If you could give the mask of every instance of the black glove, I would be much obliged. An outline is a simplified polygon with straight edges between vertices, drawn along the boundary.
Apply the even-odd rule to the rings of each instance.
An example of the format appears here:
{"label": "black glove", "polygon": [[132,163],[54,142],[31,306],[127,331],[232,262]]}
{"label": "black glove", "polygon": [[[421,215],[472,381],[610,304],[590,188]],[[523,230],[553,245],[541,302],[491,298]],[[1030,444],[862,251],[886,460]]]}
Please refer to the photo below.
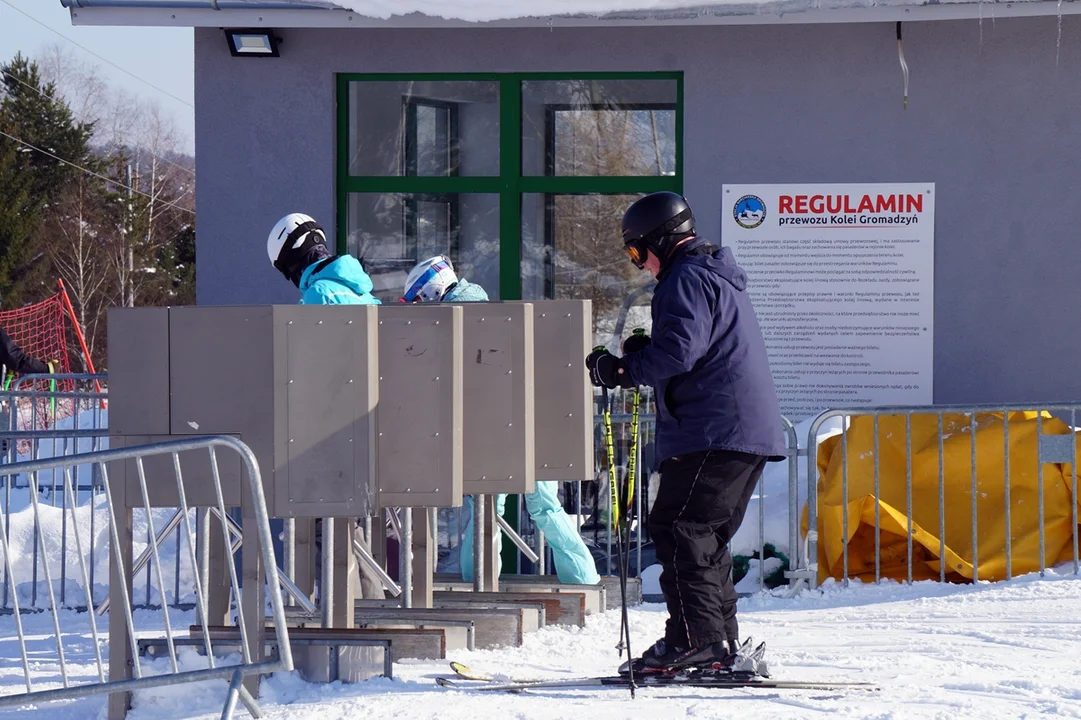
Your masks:
{"label": "black glove", "polygon": [[650,336],[645,334],[643,330],[635,330],[633,334],[624,340],[622,347],[623,356],[629,353],[637,352],[647,347],[651,344],[651,340]]}
{"label": "black glove", "polygon": [[589,354],[585,362],[590,375],[590,379],[593,385],[598,387],[603,386],[609,388],[622,387],[626,389],[634,388],[634,384],[621,360],[610,353],[605,349],[598,349]]}

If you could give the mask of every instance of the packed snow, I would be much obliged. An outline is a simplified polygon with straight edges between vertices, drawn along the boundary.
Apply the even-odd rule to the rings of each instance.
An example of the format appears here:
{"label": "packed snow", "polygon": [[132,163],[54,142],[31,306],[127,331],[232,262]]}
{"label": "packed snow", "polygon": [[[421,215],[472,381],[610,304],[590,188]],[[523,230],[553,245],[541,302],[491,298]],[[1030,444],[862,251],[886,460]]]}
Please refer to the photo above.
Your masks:
{"label": "packed snow", "polygon": [[[354,720],[359,717],[437,719],[516,718],[737,717],[739,712],[778,718],[830,715],[844,717],[1081,717],[1081,684],[1077,679],[1081,649],[1081,580],[1062,569],[1043,578],[1035,574],[1004,583],[957,586],[924,581],[911,586],[890,582],[844,588],[836,582],[787,600],[780,591],[743,598],[739,605],[742,634],[766,641],[772,674],[781,680],[872,681],[879,690],[805,691],[641,688],[633,701],[626,690],[611,688],[533,690],[523,695],[481,694],[438,688],[433,678],[451,675],[445,660],[405,661],[394,666],[395,679],[378,678],[357,684],[308,684],[294,672],[277,674],[262,683],[261,704],[271,720]],[[620,618],[618,610],[588,617],[585,628],[548,627],[527,636],[523,647],[456,652],[452,657],[479,671],[521,677],[565,678],[611,673],[621,660],[615,648]],[[225,695],[225,681],[205,681],[200,688],[183,685],[136,692],[129,720],[218,718]],[[86,613],[61,612],[67,667],[76,683],[97,679]],[[48,614],[24,616],[36,677],[55,684],[59,677]],[[6,710],[12,718],[70,720],[103,717],[104,695],[62,704],[44,704]],[[24,691],[13,617],[0,617],[0,694]],[[629,610],[635,654],[663,633],[665,610],[651,603]],[[162,614],[143,610],[135,613],[140,635],[161,636]],[[205,659],[189,651],[180,655],[182,669],[205,667]],[[170,611],[173,628],[193,623],[194,614]]]}

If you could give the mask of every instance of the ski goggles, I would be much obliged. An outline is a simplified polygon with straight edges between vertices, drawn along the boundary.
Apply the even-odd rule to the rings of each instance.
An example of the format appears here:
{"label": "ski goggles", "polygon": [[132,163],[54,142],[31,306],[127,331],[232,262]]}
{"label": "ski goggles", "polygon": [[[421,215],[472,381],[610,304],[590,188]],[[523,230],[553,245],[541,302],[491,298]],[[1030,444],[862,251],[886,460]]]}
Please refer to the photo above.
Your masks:
{"label": "ski goggles", "polygon": [[624,245],[624,249],[632,263],[639,269],[643,269],[647,254],[646,248],[642,244],[642,239],[635,239],[630,241]]}

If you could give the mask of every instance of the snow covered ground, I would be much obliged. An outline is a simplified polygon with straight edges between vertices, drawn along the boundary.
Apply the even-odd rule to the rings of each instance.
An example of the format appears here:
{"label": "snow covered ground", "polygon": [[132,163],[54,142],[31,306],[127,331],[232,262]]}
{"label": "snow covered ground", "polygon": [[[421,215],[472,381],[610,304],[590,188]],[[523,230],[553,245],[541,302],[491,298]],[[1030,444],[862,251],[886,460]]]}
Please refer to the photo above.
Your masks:
{"label": "snow covered ground", "polygon": [[[310,685],[293,674],[278,674],[262,684],[263,707],[271,719],[439,718],[448,720],[484,717],[605,719],[610,718],[733,717],[740,712],[773,718],[830,716],[872,718],[995,717],[1081,717],[1081,577],[1050,574],[1045,579],[1030,575],[1008,583],[953,586],[932,583],[841,586],[835,583],[790,599],[762,593],[740,601],[741,632],[767,642],[775,678],[872,681],[882,688],[877,692],[775,691],[769,690],[645,689],[632,701],[624,689],[535,690],[523,695],[486,695],[437,688],[432,678],[450,673],[444,661],[414,661],[395,665],[395,680],[378,679],[353,685]],[[529,636],[523,647],[457,653],[454,657],[479,670],[533,677],[564,677],[611,672],[620,660],[614,648],[619,626],[619,612],[589,617],[585,629],[550,627]],[[226,684],[214,681],[200,689],[184,686],[137,692],[130,720],[219,717]],[[65,611],[63,621],[69,670],[87,681],[94,676],[86,616]],[[0,711],[10,717],[56,720],[97,719],[105,701],[103,695],[62,706],[50,705]],[[23,686],[13,618],[0,617],[0,693],[19,692]],[[665,614],[661,605],[646,605],[630,610],[636,654],[662,633]],[[56,666],[45,658],[52,644],[47,614],[25,618],[37,659],[35,672],[56,678]],[[138,611],[136,624],[151,631],[161,626],[161,613]],[[174,612],[170,617],[175,628],[191,621],[191,613]]]}

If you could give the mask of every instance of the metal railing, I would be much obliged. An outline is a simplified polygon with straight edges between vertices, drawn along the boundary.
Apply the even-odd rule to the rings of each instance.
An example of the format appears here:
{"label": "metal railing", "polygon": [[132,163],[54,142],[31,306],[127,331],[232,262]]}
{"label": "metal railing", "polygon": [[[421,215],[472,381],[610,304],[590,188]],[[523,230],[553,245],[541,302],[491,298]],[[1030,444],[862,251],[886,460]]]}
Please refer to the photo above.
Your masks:
{"label": "metal railing", "polygon": [[[47,559],[55,548],[55,538],[42,530],[42,504],[38,499],[38,475],[58,468],[65,476],[64,488],[78,570],[78,579],[87,605],[91,605],[91,588],[85,549],[89,542],[76,519],[70,468],[87,464],[98,468],[102,482],[112,564],[123,571],[126,565],[121,537],[131,542],[129,513],[134,506],[144,508],[151,536],[150,555],[159,596],[165,598],[165,576],[149,495],[144,460],[156,457],[171,457],[177,496],[181,511],[178,522],[185,535],[191,566],[201,568],[192,578],[208,669],[182,670],[179,664],[167,607],[161,608],[168,650],[168,663],[164,673],[154,673],[162,668],[144,668],[136,658],[120,672],[114,667],[107,682],[95,612],[78,615],[88,621],[94,652],[95,675],[78,683],[67,667],[61,621],[62,608],[54,593],[50,561],[43,564],[52,626],[62,687],[46,688],[54,674],[44,669],[43,652],[29,650],[14,576],[6,523],[0,536],[7,583],[10,587],[26,692],[0,696],[0,707],[55,701],[103,693],[124,693],[134,690],[213,679],[229,679],[222,717],[230,718],[239,700],[256,718],[261,715],[253,697],[241,683],[245,676],[292,670],[293,664],[280,586],[269,574],[276,566],[262,483],[256,457],[244,443],[226,436],[209,436],[16,463],[0,467],[0,476],[28,475],[35,537]],[[241,664],[217,665],[209,629],[210,588],[207,578],[208,553],[199,561],[190,511],[199,509],[187,503],[187,488],[181,468],[180,453],[208,452],[216,503],[198,507],[214,507],[219,517],[227,517],[217,456],[219,448],[238,454],[245,469],[253,515],[243,530],[258,538],[276,636],[277,658],[262,662],[264,647],[260,639],[264,621],[262,606],[253,618],[241,602],[240,584],[235,564],[228,561],[231,597],[235,599],[241,637]],[[127,648],[132,659],[139,657],[128,583],[122,582],[112,588],[124,601],[110,606],[110,652],[115,660],[119,648]],[[108,467],[111,463],[134,461],[138,481],[137,504],[129,485],[125,507],[114,507]],[[227,525],[219,522],[226,548],[230,546]],[[60,563],[67,562],[66,552],[61,552]],[[65,621],[75,618],[65,613]]]}
{"label": "metal railing", "polygon": [[[1039,571],[1042,577],[1047,569],[1046,544],[1045,464],[1070,464],[1068,480],[1073,572],[1079,574],[1077,470],[1076,422],[1081,403],[1052,403],[1044,404],[893,406],[832,409],[819,415],[809,426],[807,445],[808,526],[806,559],[800,574],[816,587],[818,574],[819,518],[818,464],[820,428],[827,420],[841,418],[843,429],[839,439],[841,458],[841,579],[846,587],[850,578],[850,483],[867,480],[866,476],[851,477],[849,441],[852,418],[871,418],[874,512],[874,582],[882,579],[881,448],[882,424],[904,417],[904,457],[905,551],[906,583],[912,583],[914,563],[913,538],[917,526],[913,518],[913,487],[928,488],[930,475],[914,476],[912,429],[913,417],[926,416],[934,417],[938,428],[935,434],[937,465],[934,490],[937,494],[937,548],[928,549],[937,554],[938,580],[943,583],[953,571],[947,567],[947,490],[964,489],[969,496],[971,519],[971,581],[980,582],[980,550],[1005,553],[1004,580],[1013,578],[1013,543],[1027,539],[1015,537],[1017,531],[1012,522],[1010,414],[1035,411],[1035,463]],[[978,439],[981,429],[996,437],[994,452],[1001,451],[1002,465],[984,471],[990,477],[1002,477],[1002,485],[990,491],[1002,491],[1004,533],[1002,547],[988,548],[981,525],[998,526],[999,518],[980,517],[979,501],[987,493],[980,489],[987,478],[979,475]],[[947,468],[945,441],[949,436],[967,437],[969,466],[967,473]],[[1068,433],[1045,433],[1046,414],[1068,417]],[[959,423],[952,417],[950,427],[943,429],[946,416],[967,416],[967,422]],[[1001,422],[1001,426],[992,429],[989,423]]]}
{"label": "metal railing", "polygon": [[[54,376],[24,376],[13,383],[11,389],[0,393],[0,467],[21,461],[72,456],[108,448],[107,415],[102,406],[106,395],[95,390],[97,381],[105,376],[69,374],[59,374]],[[77,467],[67,476],[57,468],[39,475],[36,483],[38,499],[67,513],[69,501],[89,514],[91,544],[98,538],[99,513],[94,510],[100,504],[103,488],[95,466]],[[0,478],[3,485],[2,505],[5,540],[12,543],[11,528],[31,520],[30,484],[26,474],[17,472]],[[36,533],[19,533],[22,538],[32,534],[32,547],[19,549],[31,557],[30,607],[37,607],[39,591],[40,549]],[[72,391],[32,390],[34,381],[53,378],[72,381]],[[0,612],[10,612],[10,593],[6,569],[0,583]],[[68,566],[60,564],[60,603],[68,606],[67,587]],[[69,544],[69,527],[65,522],[60,528],[62,552]],[[90,581],[92,589],[99,573],[95,563],[90,564]],[[74,483],[69,494],[65,478]]]}

